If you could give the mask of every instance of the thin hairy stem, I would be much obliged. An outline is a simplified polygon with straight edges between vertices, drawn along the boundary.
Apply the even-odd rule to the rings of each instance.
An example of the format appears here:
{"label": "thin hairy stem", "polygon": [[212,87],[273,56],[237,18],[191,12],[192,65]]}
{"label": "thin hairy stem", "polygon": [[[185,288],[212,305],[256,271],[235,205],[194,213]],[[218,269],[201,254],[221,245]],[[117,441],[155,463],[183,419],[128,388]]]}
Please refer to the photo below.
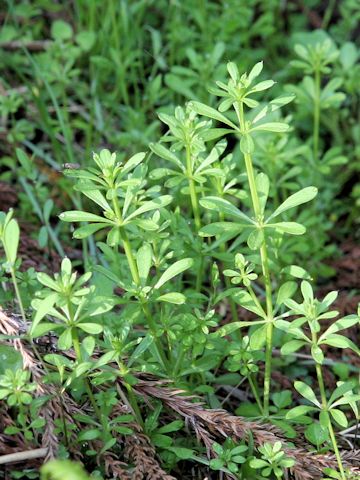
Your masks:
{"label": "thin hairy stem", "polygon": [[315,96],[314,100],[313,123],[313,152],[314,162],[317,163],[319,159],[318,157],[319,153],[319,139],[320,117],[320,81],[321,83],[320,73],[319,69],[315,69]]}
{"label": "thin hairy stem", "polygon": [[264,412],[263,413],[263,408],[259,395],[258,390],[251,375],[249,375],[248,378],[249,384],[253,395],[255,399],[259,409],[262,415]]}
{"label": "thin hairy stem", "polygon": [[[190,143],[187,143],[186,148],[186,169],[191,202],[195,224],[197,232],[201,229],[201,219],[199,203],[195,183],[193,177],[193,172]],[[200,291],[202,286],[204,261],[203,257],[201,254],[197,276],[196,285],[196,290]]]}
{"label": "thin hairy stem", "polygon": [[16,273],[15,269],[13,265],[10,261],[10,256],[6,246],[5,242],[3,242],[2,241],[5,254],[7,260],[11,265],[10,270],[11,277],[16,297],[19,307],[22,319],[25,324],[26,322],[26,317],[24,308],[16,277]]}
{"label": "thin hairy stem", "polygon": [[[131,272],[132,278],[136,286],[140,286],[141,282],[136,262],[132,250],[130,242],[124,227],[120,226],[119,229],[122,242],[129,267]],[[167,369],[167,359],[160,340],[157,335],[157,331],[156,324],[151,314],[148,304],[145,302],[141,302],[142,309],[155,342],[156,349],[160,360],[164,368]],[[115,194],[113,200],[113,206],[118,220],[120,224],[124,221],[123,220],[119,204],[118,198],[115,191]]]}
{"label": "thin hairy stem", "polygon": [[[328,406],[325,387],[322,370],[321,364],[316,361],[316,371],[317,377],[320,393],[322,406],[322,410],[326,413],[327,419],[327,426],[330,437],[335,455],[338,465],[342,480],[346,480],[346,478],[343,466],[341,457],[337,443],[336,437],[333,428],[328,410]],[[316,332],[312,331],[312,337],[313,343],[316,344],[317,342],[317,337]]]}
{"label": "thin hairy stem", "polygon": [[[271,380],[272,360],[273,334],[273,315],[272,292],[271,279],[269,267],[267,247],[265,233],[264,239],[260,249],[260,253],[262,269],[264,279],[266,296],[266,318],[267,322],[266,339],[265,367],[264,384],[264,399],[263,397],[264,407],[263,409],[265,417],[269,415],[270,389]],[[251,154],[244,152],[244,158],[254,213],[255,218],[262,229],[262,215],[260,203],[256,185],[255,176]],[[241,131],[245,134],[245,117],[242,102],[239,102],[236,109]]]}

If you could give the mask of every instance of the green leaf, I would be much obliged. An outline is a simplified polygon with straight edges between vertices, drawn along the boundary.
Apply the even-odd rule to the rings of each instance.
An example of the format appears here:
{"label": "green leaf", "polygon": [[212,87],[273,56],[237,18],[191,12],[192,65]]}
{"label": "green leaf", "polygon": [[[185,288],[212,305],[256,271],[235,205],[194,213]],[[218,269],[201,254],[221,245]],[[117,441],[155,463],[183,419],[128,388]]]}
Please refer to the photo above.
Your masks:
{"label": "green leaf", "polygon": [[276,304],[280,306],[281,305],[287,300],[293,296],[297,288],[297,285],[295,281],[288,281],[283,284],[280,287],[278,291],[276,302]]}
{"label": "green leaf", "polygon": [[174,432],[179,430],[183,427],[184,423],[182,420],[175,420],[157,429],[157,432],[163,434]]}
{"label": "green leaf", "polygon": [[311,387],[306,384],[305,383],[300,381],[296,381],[294,384],[295,389],[305,398],[312,403],[317,406],[320,407],[320,403],[318,401],[314,392]]}
{"label": "green leaf", "polygon": [[261,229],[257,229],[252,230],[247,240],[248,245],[251,250],[255,250],[260,249],[264,241],[264,231],[261,227]]}
{"label": "green leaf", "polygon": [[57,293],[51,293],[45,298],[41,300],[36,302],[32,302],[32,306],[36,309],[36,313],[31,326],[30,332],[31,336],[35,328],[39,323],[49,312],[52,308],[59,297]]}
{"label": "green leaf", "polygon": [[179,305],[185,303],[186,299],[185,295],[175,292],[169,292],[156,298],[156,301],[160,301]]}
{"label": "green leaf", "polygon": [[86,238],[100,230],[106,228],[107,225],[103,223],[92,223],[94,224],[90,224],[77,228],[73,233],[73,238],[78,239],[82,239]]}
{"label": "green leaf", "polygon": [[114,295],[113,297],[109,296],[98,295],[96,296],[92,296],[89,304],[88,305],[88,310],[86,315],[90,317],[96,316],[105,313],[109,311],[118,303],[118,299]]}
{"label": "green leaf", "polygon": [[263,215],[266,205],[266,204],[268,197],[270,184],[269,179],[267,175],[263,173],[259,173],[256,177],[256,188],[258,193],[261,212]]}
{"label": "green leaf", "polygon": [[301,190],[287,198],[275,211],[268,219],[273,218],[283,213],[289,209],[293,208],[304,203],[311,201],[316,196],[318,191],[316,187],[310,186],[312,187],[307,187]]}
{"label": "green leaf", "polygon": [[311,348],[311,354],[316,363],[321,364],[323,363],[324,359],[324,355],[321,349],[318,345],[312,345]]}
{"label": "green leaf", "polygon": [[243,220],[248,223],[255,223],[249,217],[242,212],[230,202],[222,198],[213,196],[209,196],[207,197],[203,197],[200,201],[201,206],[205,208],[210,210],[214,210],[224,214],[225,215],[229,215]]}
{"label": "green leaf", "polygon": [[267,325],[265,324],[253,331],[250,337],[250,346],[252,350],[260,350],[264,346],[266,341],[266,337]]}
{"label": "green leaf", "polygon": [[313,302],[314,298],[313,290],[311,284],[307,281],[302,281],[301,284],[301,290],[303,297],[306,302],[311,303]]}
{"label": "green leaf", "polygon": [[294,94],[287,94],[289,95],[284,95],[276,98],[269,102],[266,106],[262,108],[258,114],[255,117],[252,122],[252,124],[254,124],[259,121],[265,117],[270,113],[271,113],[275,111],[294,100],[295,96]]}
{"label": "green leaf", "polygon": [[281,354],[285,356],[285,355],[289,355],[297,351],[301,348],[306,344],[306,342],[302,340],[292,340],[290,341],[285,343],[281,348]]}
{"label": "green leaf", "polygon": [[77,324],[77,327],[89,334],[98,334],[102,332],[103,331],[103,327],[99,324],[93,323],[82,323],[82,322]]}
{"label": "green leaf", "polygon": [[102,435],[101,434],[100,430],[94,429],[90,429],[92,430],[84,430],[78,434],[78,440],[81,441],[90,441],[100,437]]}
{"label": "green leaf", "polygon": [[53,290],[60,292],[62,290],[61,289],[55,280],[50,277],[50,276],[43,272],[38,272],[37,275],[37,280],[43,285]]}
{"label": "green leaf", "polygon": [[194,451],[188,448],[175,446],[173,447],[167,447],[167,451],[168,450],[174,453],[177,457],[178,458],[184,460],[188,459],[192,459],[194,455]]}
{"label": "green leaf", "polygon": [[23,361],[22,356],[15,348],[5,344],[0,344],[0,375],[4,374],[6,370],[11,370],[15,372],[18,369],[23,369]]}
{"label": "green leaf", "polygon": [[16,261],[18,247],[20,235],[19,225],[15,219],[11,219],[9,223],[6,225],[4,233],[4,240],[3,240],[6,250],[8,258],[6,259],[13,265]]}
{"label": "green leaf", "polygon": [[305,279],[311,279],[310,275],[306,272],[306,270],[299,266],[295,265],[291,265],[282,269],[282,273],[286,273],[296,278]]}
{"label": "green leaf", "polygon": [[331,405],[333,402],[347,393],[353,390],[354,386],[354,382],[350,381],[346,382],[344,382],[335,389],[332,394],[330,398],[328,403]]}
{"label": "green leaf", "polygon": [[146,243],[138,250],[136,257],[137,267],[141,282],[143,286],[145,285],[150,271],[152,260],[152,249],[150,244]]}
{"label": "green leaf", "polygon": [[350,328],[355,325],[359,324],[359,317],[356,315],[349,315],[334,322],[323,334],[320,338],[320,341],[325,338],[330,334],[332,334],[345,329]]}
{"label": "green leaf", "polygon": [[203,227],[199,230],[199,236],[204,237],[210,237],[220,235],[224,235],[231,234],[235,235],[241,232],[247,225],[239,224],[232,222],[214,222],[214,223],[207,225]]}
{"label": "green leaf", "polygon": [[238,82],[239,78],[239,73],[237,65],[233,62],[228,62],[227,65],[227,69],[229,73],[232,80],[236,83]]}
{"label": "green leaf", "polygon": [[270,224],[266,224],[265,227],[267,228],[271,228],[280,233],[286,233],[294,235],[301,235],[305,233],[306,232],[306,228],[302,225],[296,222],[278,222],[280,223]]}
{"label": "green leaf", "polygon": [[252,138],[249,134],[245,134],[241,136],[240,145],[240,149],[243,154],[250,154],[254,152],[254,143]]}
{"label": "green leaf", "polygon": [[305,431],[305,436],[307,440],[318,447],[329,439],[329,434],[327,429],[323,428],[320,424],[316,423],[313,423],[307,427]]}
{"label": "green leaf", "polygon": [[287,413],[285,418],[289,420],[296,418],[300,416],[306,415],[308,413],[316,410],[316,408],[314,407],[304,405],[300,405],[300,406],[295,407],[289,411]]}
{"label": "green leaf", "polygon": [[30,331],[32,338],[37,338],[46,334],[52,331],[55,331],[60,328],[63,328],[63,325],[52,322],[53,323],[47,322],[43,322],[39,324],[36,327]]}
{"label": "green leaf", "polygon": [[346,428],[348,425],[348,421],[346,416],[345,415],[341,410],[337,409],[330,409],[330,413],[333,418],[342,428]]}
{"label": "green leaf", "polygon": [[233,300],[244,308],[258,315],[263,318],[265,313],[261,310],[259,308],[255,303],[250,294],[245,290],[235,288],[231,290],[235,292],[232,295]]}
{"label": "green leaf", "polygon": [[222,337],[228,335],[241,328],[248,327],[259,324],[263,324],[264,322],[263,320],[259,321],[253,321],[243,321],[233,322],[226,324],[218,329],[215,333],[214,336],[218,336]]}
{"label": "green leaf", "polygon": [[252,127],[250,131],[263,131],[281,133],[285,132],[289,130],[289,125],[285,123],[279,122],[270,122],[266,123],[260,124],[254,127]]}
{"label": "green leaf", "polygon": [[91,213],[80,211],[67,211],[60,214],[59,217],[62,221],[69,222],[94,222],[112,224],[114,223],[112,221],[100,216]]}
{"label": "green leaf", "polygon": [[102,193],[98,190],[94,189],[81,188],[83,184],[79,183],[77,186],[76,190],[81,191],[81,192],[95,203],[101,207],[104,211],[110,211],[112,210],[109,204]]}
{"label": "green leaf", "polygon": [[131,157],[124,165],[122,168],[122,175],[126,174],[132,170],[138,165],[142,162],[146,155],[146,153],[144,152],[139,152]]}
{"label": "green leaf", "polygon": [[272,87],[275,83],[273,80],[266,80],[261,82],[260,82],[253,87],[251,89],[249,93],[253,93],[263,91],[268,89]]}
{"label": "green leaf", "polygon": [[76,41],[82,50],[87,51],[91,50],[96,40],[96,34],[92,31],[81,31],[83,32],[79,32],[76,36]]}
{"label": "green leaf", "polygon": [[180,171],[184,171],[184,167],[182,163],[176,155],[159,143],[150,143],[149,147],[156,155],[176,165],[180,170]]}
{"label": "green leaf", "polygon": [[339,59],[345,71],[350,71],[350,70],[356,63],[359,56],[358,50],[356,46],[353,42],[346,42],[341,46],[340,50],[340,54]]}
{"label": "green leaf", "polygon": [[51,35],[54,39],[58,41],[62,41],[70,39],[72,37],[73,33],[71,25],[63,20],[56,20],[52,23],[51,28]]}
{"label": "green leaf", "polygon": [[58,348],[61,350],[68,350],[71,348],[72,342],[72,333],[71,328],[68,328],[63,331],[63,333],[59,336],[58,341]]}
{"label": "green leaf", "polygon": [[318,343],[320,343],[339,348],[348,348],[359,354],[360,354],[360,350],[358,346],[348,338],[343,336],[344,335],[333,334],[329,334],[325,339]]}
{"label": "green leaf", "polygon": [[153,288],[158,289],[174,277],[178,275],[184,271],[190,268],[193,264],[193,260],[190,258],[185,258],[176,262],[172,265],[162,274],[160,278],[157,282]]}
{"label": "green leaf", "polygon": [[248,79],[250,83],[257,77],[259,76],[263,69],[263,61],[259,61],[261,62],[256,63],[253,67],[248,75]]}
{"label": "green leaf", "polygon": [[127,364],[130,368],[135,361],[137,359],[152,345],[154,341],[154,337],[152,335],[148,334],[144,337],[143,337],[141,341],[137,346],[133,352],[128,360]]}
{"label": "green leaf", "polygon": [[204,104],[199,102],[191,101],[188,105],[197,113],[203,116],[214,119],[229,126],[235,130],[238,130],[237,126],[215,109]]}
{"label": "green leaf", "polygon": [[125,222],[128,222],[138,216],[144,213],[164,207],[171,203],[172,199],[172,196],[168,195],[164,195],[151,200],[146,202],[129,215],[125,220]]}

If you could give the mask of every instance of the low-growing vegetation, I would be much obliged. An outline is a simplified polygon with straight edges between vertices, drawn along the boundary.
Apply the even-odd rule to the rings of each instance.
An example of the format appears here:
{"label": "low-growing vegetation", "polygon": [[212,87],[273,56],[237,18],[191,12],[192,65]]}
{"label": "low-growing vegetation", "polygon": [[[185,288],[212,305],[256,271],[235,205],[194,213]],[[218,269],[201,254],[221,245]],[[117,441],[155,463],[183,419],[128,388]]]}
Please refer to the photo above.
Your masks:
{"label": "low-growing vegetation", "polygon": [[359,420],[359,336],[360,319],[358,217],[360,136],[359,123],[359,48],[356,43],[360,7],[356,1],[326,2],[214,1],[75,1],[67,6],[45,0],[8,2],[0,32],[2,74],[0,86],[1,146],[0,212],[1,280],[0,303],[0,479],[79,480],[241,479],[360,479]]}

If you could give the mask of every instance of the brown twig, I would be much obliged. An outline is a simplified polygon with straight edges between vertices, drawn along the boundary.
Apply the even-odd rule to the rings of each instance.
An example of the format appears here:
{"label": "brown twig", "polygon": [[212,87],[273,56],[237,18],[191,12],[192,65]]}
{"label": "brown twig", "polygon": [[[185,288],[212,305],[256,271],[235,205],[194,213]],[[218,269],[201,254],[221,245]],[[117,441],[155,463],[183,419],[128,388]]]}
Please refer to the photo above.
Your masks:
{"label": "brown twig", "polygon": [[40,448],[38,449],[28,450],[20,452],[17,452],[5,455],[0,456],[0,464],[4,464],[20,462],[27,460],[45,457],[47,454],[47,448]]}
{"label": "brown twig", "polygon": [[15,51],[24,48],[30,51],[37,52],[46,50],[53,42],[48,40],[40,41],[33,41],[25,42],[17,40],[12,40],[14,41],[0,42],[0,48],[10,51]]}

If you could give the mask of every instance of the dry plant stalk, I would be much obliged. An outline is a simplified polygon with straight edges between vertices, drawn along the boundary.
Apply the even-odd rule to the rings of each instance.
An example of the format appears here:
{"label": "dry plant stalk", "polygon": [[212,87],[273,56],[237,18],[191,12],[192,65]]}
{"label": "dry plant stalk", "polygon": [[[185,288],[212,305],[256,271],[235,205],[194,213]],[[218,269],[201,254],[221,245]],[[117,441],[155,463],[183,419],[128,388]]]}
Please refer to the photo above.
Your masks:
{"label": "dry plant stalk", "polygon": [[[234,416],[222,409],[205,409],[202,402],[193,402],[194,397],[188,395],[182,390],[161,386],[163,382],[149,381],[140,381],[136,386],[137,393],[159,399],[169,408],[185,418],[187,424],[193,428],[199,440],[203,442],[207,449],[209,456],[211,452],[211,446],[215,437],[231,437],[235,439],[245,439],[252,435],[255,445],[259,446],[266,442],[274,443],[279,440],[286,446],[286,441],[279,429],[271,425],[253,421],[248,421],[241,417]],[[323,468],[338,468],[335,456],[331,454],[324,455],[317,454],[300,447],[292,448],[285,447],[284,450],[287,456],[294,458],[296,463],[290,470],[296,480],[314,480],[323,478]],[[350,452],[342,451],[342,458],[345,466],[355,475],[360,475],[359,461],[360,457],[360,450]]]}

